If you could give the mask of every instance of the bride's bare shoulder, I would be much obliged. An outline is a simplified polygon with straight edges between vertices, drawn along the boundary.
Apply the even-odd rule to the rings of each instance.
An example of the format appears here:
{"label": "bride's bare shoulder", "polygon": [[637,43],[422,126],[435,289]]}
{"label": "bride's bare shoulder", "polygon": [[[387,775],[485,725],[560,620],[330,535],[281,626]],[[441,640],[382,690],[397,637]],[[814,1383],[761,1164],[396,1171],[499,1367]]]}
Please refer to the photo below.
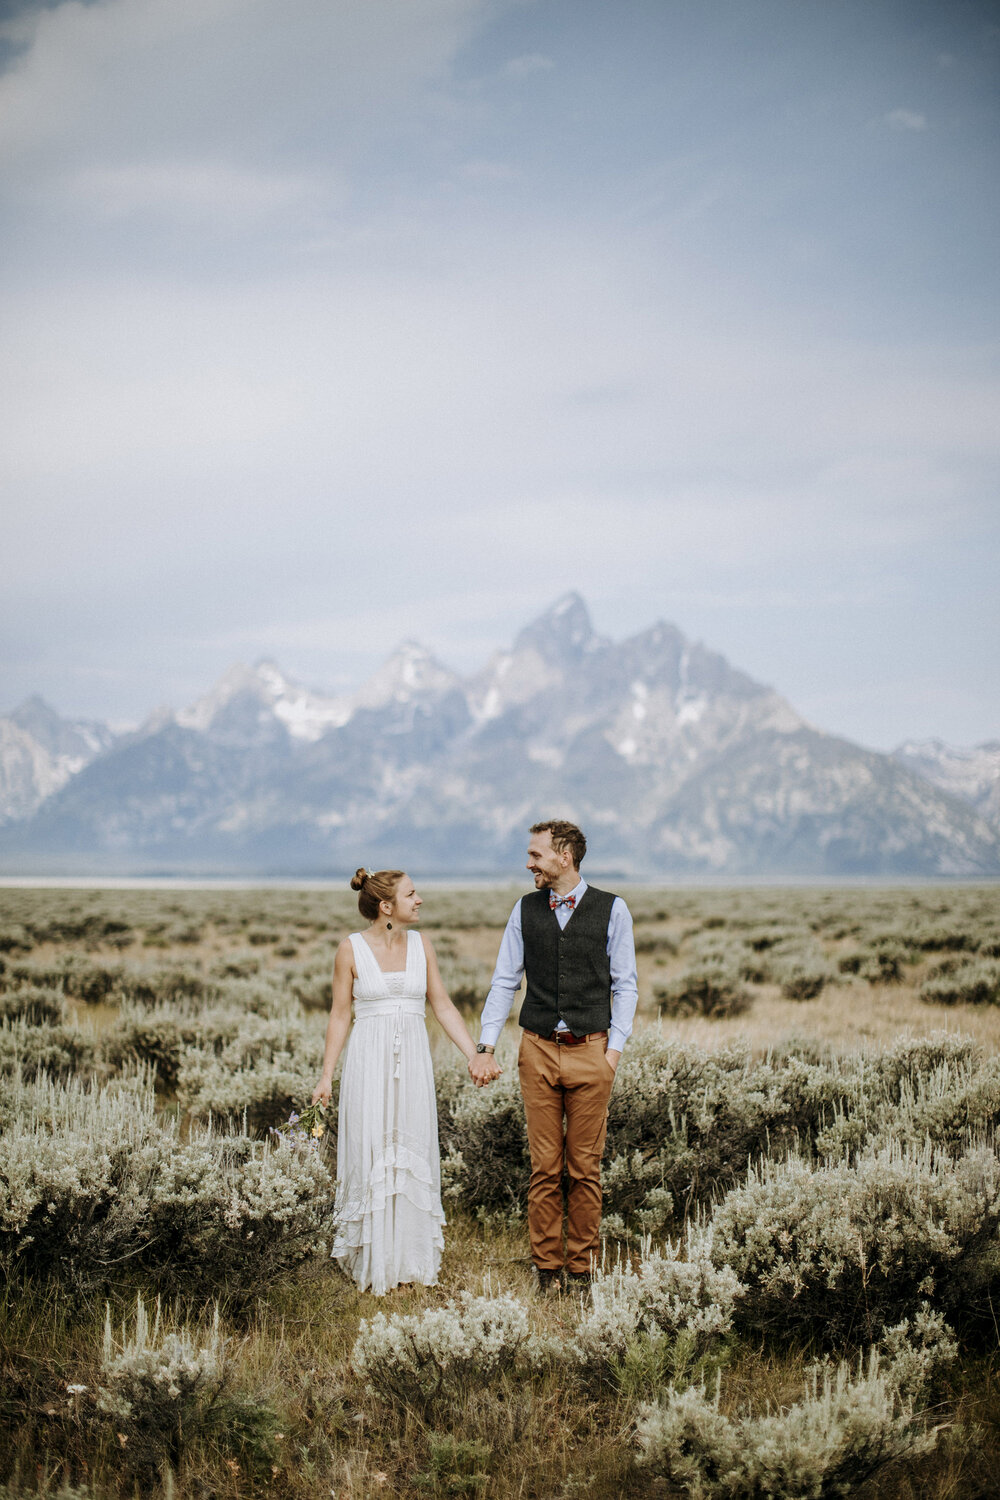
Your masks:
{"label": "bride's bare shoulder", "polygon": [[353,969],[355,960],[354,953],[354,947],[350,937],[346,937],[338,945],[335,956],[335,970],[347,967]]}

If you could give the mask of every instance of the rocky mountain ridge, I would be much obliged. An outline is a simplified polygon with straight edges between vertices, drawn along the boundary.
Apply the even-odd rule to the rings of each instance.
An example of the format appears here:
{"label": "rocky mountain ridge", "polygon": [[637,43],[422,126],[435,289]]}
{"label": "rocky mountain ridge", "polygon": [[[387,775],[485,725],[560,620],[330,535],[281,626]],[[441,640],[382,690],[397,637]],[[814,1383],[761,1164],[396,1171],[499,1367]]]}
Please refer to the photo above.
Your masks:
{"label": "rocky mountain ridge", "polygon": [[159,714],[131,734],[115,737],[95,726],[74,726],[75,763],[53,747],[30,796],[23,771],[6,783],[8,760],[0,753],[0,868],[11,871],[327,874],[365,863],[408,863],[424,874],[507,873],[519,868],[526,827],[539,816],[572,816],[589,832],[593,867],[641,878],[669,874],[1000,875],[1000,826],[952,786],[941,786],[902,759],[865,750],[808,725],[776,690],[756,682],[664,621],[621,643],[596,634],[582,598],[570,593],[528,626],[479,672],[463,679],[414,642],[405,642],[357,693],[324,696],[290,680],[271,660],[232,669],[189,708]]}
{"label": "rocky mountain ridge", "polygon": [[991,822],[1000,823],[1000,742],[993,741],[966,748],[950,746],[938,739],[917,742],[911,741],[899,746],[893,753],[896,760],[917,775],[966,802]]}

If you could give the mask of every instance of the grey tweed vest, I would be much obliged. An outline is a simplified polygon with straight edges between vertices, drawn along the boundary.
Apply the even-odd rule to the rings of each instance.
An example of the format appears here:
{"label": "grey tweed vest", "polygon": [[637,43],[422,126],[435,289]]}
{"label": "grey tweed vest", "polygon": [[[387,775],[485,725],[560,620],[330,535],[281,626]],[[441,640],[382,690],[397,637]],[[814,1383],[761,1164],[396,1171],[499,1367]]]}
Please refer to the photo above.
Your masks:
{"label": "grey tweed vest", "polygon": [[564,929],[560,928],[546,889],[530,893],[521,899],[521,921],[525,961],[526,993],[519,1017],[520,1026],[544,1036],[554,1031],[561,1018],[576,1037],[608,1029],[611,1016],[611,976],[607,945],[610,916],[616,896],[589,885]]}

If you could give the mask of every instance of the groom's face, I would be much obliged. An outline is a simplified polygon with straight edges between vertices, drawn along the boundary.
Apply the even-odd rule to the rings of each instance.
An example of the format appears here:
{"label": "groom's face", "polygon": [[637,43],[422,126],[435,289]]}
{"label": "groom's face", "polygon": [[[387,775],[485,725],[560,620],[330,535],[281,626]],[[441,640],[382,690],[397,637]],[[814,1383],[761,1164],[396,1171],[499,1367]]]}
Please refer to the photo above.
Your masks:
{"label": "groom's face", "polygon": [[570,863],[565,851],[560,852],[553,848],[551,830],[546,830],[540,833],[532,835],[527,854],[527,868],[533,875],[536,889],[546,889],[560,876]]}

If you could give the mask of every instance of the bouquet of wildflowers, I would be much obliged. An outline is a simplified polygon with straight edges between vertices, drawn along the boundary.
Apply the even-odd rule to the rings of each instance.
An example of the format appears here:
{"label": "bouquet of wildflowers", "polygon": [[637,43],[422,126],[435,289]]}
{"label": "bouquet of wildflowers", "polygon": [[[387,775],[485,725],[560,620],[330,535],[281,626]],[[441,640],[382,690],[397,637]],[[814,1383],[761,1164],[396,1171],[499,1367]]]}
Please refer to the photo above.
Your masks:
{"label": "bouquet of wildflowers", "polygon": [[292,1144],[308,1146],[311,1150],[318,1151],[326,1130],[326,1106],[321,1102],[305,1106],[300,1112],[292,1111],[288,1120],[279,1126],[271,1126],[269,1133]]}

